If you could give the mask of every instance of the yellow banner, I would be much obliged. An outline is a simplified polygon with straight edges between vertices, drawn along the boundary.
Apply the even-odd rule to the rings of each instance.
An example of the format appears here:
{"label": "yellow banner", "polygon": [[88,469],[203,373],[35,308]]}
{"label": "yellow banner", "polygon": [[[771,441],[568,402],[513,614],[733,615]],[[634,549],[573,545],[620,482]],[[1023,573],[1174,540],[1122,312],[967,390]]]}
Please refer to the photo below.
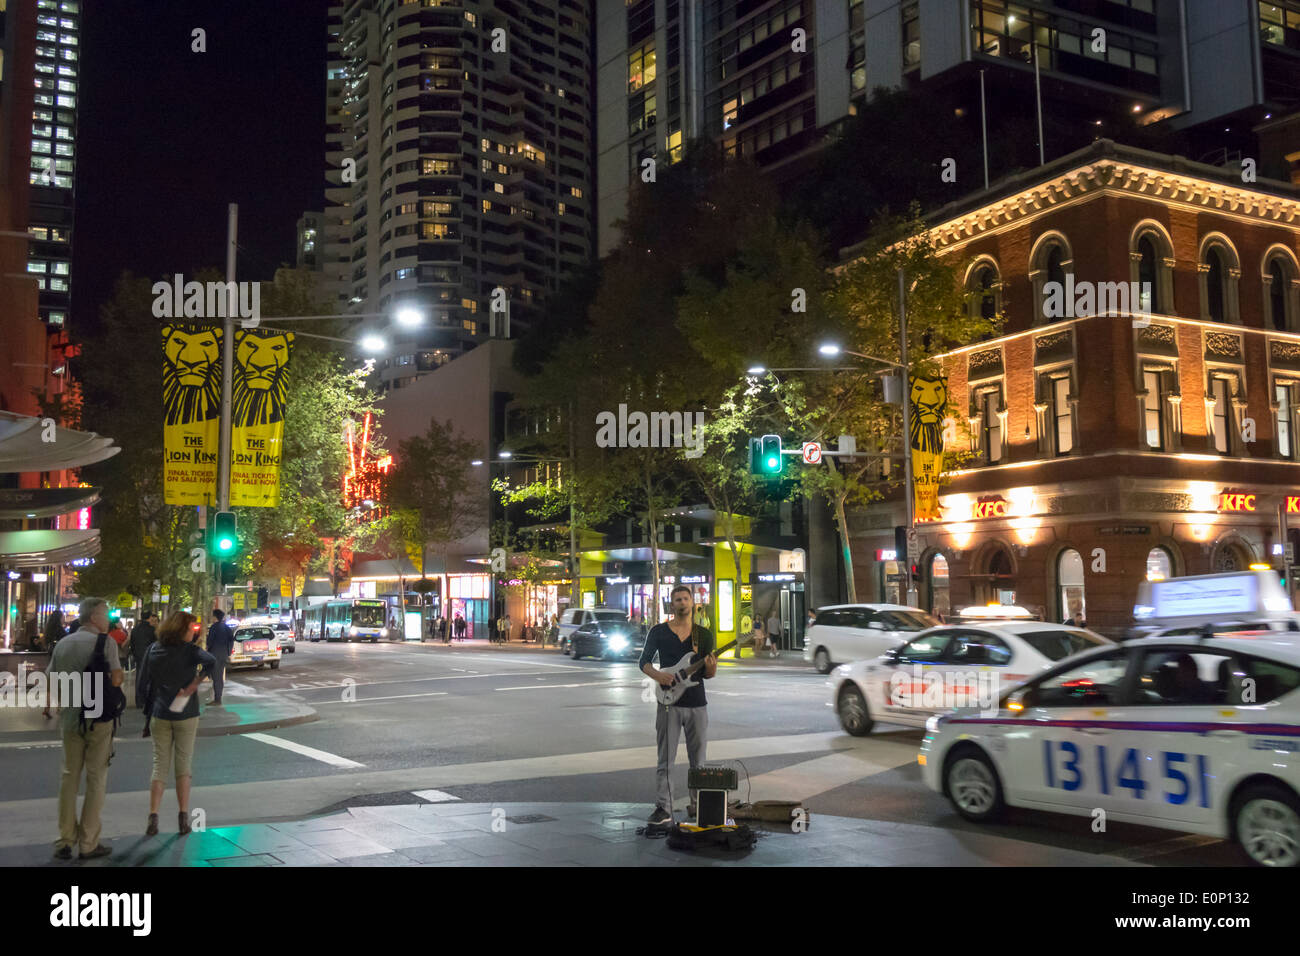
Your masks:
{"label": "yellow banner", "polygon": [[282,597],[292,597],[292,585],[289,578],[282,577],[280,580],[280,592]]}
{"label": "yellow banner", "polygon": [[236,591],[232,593],[233,603],[233,609],[238,610],[243,610],[245,606],[245,592],[241,591]]}
{"label": "yellow banner", "polygon": [[235,332],[235,356],[232,383],[232,450],[230,502],[232,506],[274,507],[279,505],[279,484],[285,409],[287,398],[287,370],[294,334],[240,329]]}
{"label": "yellow banner", "polygon": [[912,459],[914,494],[914,518],[917,522],[940,520],[941,514],[938,500],[939,486],[943,465],[943,424],[948,402],[947,379],[925,379],[909,375],[909,397],[911,405],[909,442]]}
{"label": "yellow banner", "polygon": [[219,435],[221,396],[221,352],[222,330],[193,325],[169,324],[162,328],[164,359],[163,373],[164,433],[164,501],[174,505],[214,505],[219,457]]}

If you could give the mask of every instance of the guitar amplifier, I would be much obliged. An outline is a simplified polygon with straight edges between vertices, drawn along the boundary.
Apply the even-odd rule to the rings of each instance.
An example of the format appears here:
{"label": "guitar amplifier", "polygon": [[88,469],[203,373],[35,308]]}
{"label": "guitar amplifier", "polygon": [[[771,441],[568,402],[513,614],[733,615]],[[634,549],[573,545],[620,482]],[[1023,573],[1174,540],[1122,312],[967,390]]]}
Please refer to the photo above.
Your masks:
{"label": "guitar amplifier", "polygon": [[693,790],[714,790],[733,791],[738,789],[738,774],[734,768],[715,766],[703,766],[688,770],[688,787]]}

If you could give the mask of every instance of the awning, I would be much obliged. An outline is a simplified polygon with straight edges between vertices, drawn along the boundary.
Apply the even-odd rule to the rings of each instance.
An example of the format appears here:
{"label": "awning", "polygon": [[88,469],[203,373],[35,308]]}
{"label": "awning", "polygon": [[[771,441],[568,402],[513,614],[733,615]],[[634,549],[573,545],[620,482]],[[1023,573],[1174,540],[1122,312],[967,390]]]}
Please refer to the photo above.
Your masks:
{"label": "awning", "polygon": [[88,487],[58,488],[0,489],[0,519],[43,518],[66,514],[96,504],[100,499],[99,489]]}
{"label": "awning", "polygon": [[80,467],[102,461],[118,453],[121,449],[113,445],[113,440],[91,433],[42,424],[42,419],[0,411],[0,472],[8,473],[54,471]]}
{"label": "awning", "polygon": [[64,564],[81,558],[94,556],[100,549],[99,530],[33,530],[0,532],[0,567],[13,569],[39,567]]}

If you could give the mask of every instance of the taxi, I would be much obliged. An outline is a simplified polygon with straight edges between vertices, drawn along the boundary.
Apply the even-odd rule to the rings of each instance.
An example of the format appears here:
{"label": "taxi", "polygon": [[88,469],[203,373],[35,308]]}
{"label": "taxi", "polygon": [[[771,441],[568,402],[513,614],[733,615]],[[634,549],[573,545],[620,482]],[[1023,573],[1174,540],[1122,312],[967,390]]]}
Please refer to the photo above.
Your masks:
{"label": "taxi", "polygon": [[1067,660],[1004,694],[995,713],[966,709],[928,719],[919,759],[926,785],[948,797],[962,817],[975,822],[993,821],[1008,805],[1116,821],[1234,839],[1254,864],[1293,867],[1300,861],[1300,643],[1273,634],[1261,636],[1156,636],[1093,650]]}
{"label": "taxi", "polygon": [[923,727],[930,716],[965,706],[996,710],[1003,691],[1076,653],[1113,643],[1083,628],[1019,619],[978,624],[946,625],[929,629],[877,658],[840,666],[831,675],[829,706],[834,708],[845,731],[856,736],[868,735],[876,721]]}
{"label": "taxi", "polygon": [[270,625],[249,625],[236,628],[234,632],[234,645],[227,663],[229,668],[249,666],[261,668],[269,664],[272,669],[278,669],[281,661],[281,652],[275,632]]}

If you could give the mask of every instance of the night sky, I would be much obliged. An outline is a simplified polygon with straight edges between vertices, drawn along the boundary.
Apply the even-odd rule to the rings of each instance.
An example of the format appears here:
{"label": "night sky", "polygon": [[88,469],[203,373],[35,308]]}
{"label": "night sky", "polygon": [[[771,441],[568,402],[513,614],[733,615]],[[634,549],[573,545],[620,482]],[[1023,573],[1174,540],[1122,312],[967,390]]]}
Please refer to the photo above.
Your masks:
{"label": "night sky", "polygon": [[[100,305],[111,296],[114,283],[124,269],[154,280],[211,266],[223,269],[227,203],[240,205],[238,279],[269,280],[278,265],[295,261],[295,221],[305,211],[323,207],[327,0],[88,0],[84,3],[79,84],[72,322],[75,334],[94,334]],[[206,29],[207,53],[191,53],[191,30]]]}

